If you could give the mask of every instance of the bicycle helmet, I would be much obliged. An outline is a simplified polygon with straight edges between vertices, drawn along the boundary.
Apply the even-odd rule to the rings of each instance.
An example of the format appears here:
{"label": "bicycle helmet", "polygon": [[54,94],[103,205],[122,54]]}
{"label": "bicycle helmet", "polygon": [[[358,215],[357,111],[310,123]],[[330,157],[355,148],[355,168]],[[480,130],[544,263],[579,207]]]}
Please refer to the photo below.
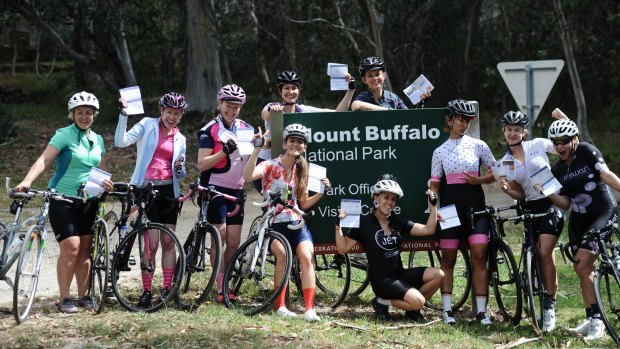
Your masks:
{"label": "bicycle helmet", "polygon": [[572,137],[578,135],[579,131],[577,126],[572,120],[566,119],[557,120],[552,123],[549,128],[548,133],[548,138],[551,139],[562,137]]}
{"label": "bicycle helmet", "polygon": [[99,110],[99,102],[95,95],[84,91],[75,94],[69,99],[68,104],[68,111],[72,111],[75,108],[79,106],[89,106],[93,107],[97,110]]}
{"label": "bicycle helmet", "polygon": [[501,120],[501,126],[503,127],[509,125],[516,125],[525,128],[529,125],[529,120],[526,115],[525,115],[519,111],[510,111],[503,115],[503,116]]}
{"label": "bicycle helmet", "polygon": [[398,196],[398,198],[402,198],[404,194],[400,186],[396,181],[389,179],[380,179],[377,183],[370,188],[371,198],[375,195],[380,194],[384,192],[388,192],[394,194]]}
{"label": "bicycle helmet", "polygon": [[235,84],[230,84],[222,87],[219,91],[217,97],[217,101],[227,101],[240,104],[244,104],[246,100],[246,95],[243,89],[239,86]]}
{"label": "bicycle helmet", "polygon": [[295,84],[298,88],[301,87],[302,81],[301,77],[296,71],[292,70],[287,70],[280,73],[277,78],[277,84],[278,88],[280,88],[285,84],[289,83],[291,84]]}
{"label": "bicycle helmet", "polygon": [[300,124],[292,124],[287,126],[286,126],[284,130],[283,131],[283,140],[286,141],[288,137],[296,137],[304,139],[307,144],[309,141],[309,133],[308,129],[304,126]]}
{"label": "bicycle helmet", "polygon": [[174,108],[186,110],[187,106],[187,102],[184,96],[174,92],[170,92],[165,94],[161,97],[159,102],[159,106],[163,108]]}
{"label": "bicycle helmet", "polygon": [[385,71],[385,65],[384,61],[380,58],[375,56],[365,57],[360,63],[359,66],[359,72],[362,77],[365,73],[370,70],[375,70],[380,69]]}
{"label": "bicycle helmet", "polygon": [[473,104],[467,101],[460,99],[456,99],[458,100],[453,100],[449,102],[447,107],[448,113],[450,117],[454,117],[458,115],[465,117],[470,119],[476,117],[475,110]]}

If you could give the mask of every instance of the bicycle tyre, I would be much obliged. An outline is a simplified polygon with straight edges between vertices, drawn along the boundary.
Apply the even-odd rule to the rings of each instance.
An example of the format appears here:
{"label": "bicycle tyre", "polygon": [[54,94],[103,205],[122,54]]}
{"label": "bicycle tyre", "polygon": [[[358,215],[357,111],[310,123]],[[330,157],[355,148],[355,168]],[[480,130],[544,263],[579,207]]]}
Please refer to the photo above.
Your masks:
{"label": "bicycle tyre", "polygon": [[359,297],[367,288],[370,282],[369,278],[368,269],[368,264],[367,259],[365,254],[358,254],[364,257],[349,254],[349,256],[351,267],[351,279],[349,289],[349,295]]}
{"label": "bicycle tyre", "polygon": [[[318,307],[328,307],[334,309],[341,305],[346,298],[349,288],[351,280],[351,263],[348,255],[344,254],[330,255],[322,254],[313,256],[313,262],[315,273],[316,290],[315,295],[315,305]],[[299,284],[298,289],[302,291],[301,280],[301,270],[299,266],[298,270]],[[298,258],[295,263],[299,263]]]}
{"label": "bicycle tyre", "polygon": [[8,237],[8,230],[6,225],[2,222],[0,222],[0,267],[1,269],[4,264],[6,262],[1,260],[1,259],[3,255],[5,246],[8,247],[7,243]]}
{"label": "bicycle tyre", "polygon": [[[185,256],[182,245],[174,232],[164,225],[159,223],[150,222],[141,227],[134,228],[119,244],[118,248],[113,257],[112,270],[112,288],[117,299],[121,305],[129,311],[152,312],[168,306],[177,295],[182,279],[185,268]],[[162,298],[163,269],[158,263],[161,259],[162,247],[158,247],[157,255],[153,259],[155,267],[151,276],[152,284],[152,300],[150,305],[142,307],[138,306],[138,301],[143,292],[142,283],[142,271],[147,269],[150,265],[146,255],[148,250],[144,247],[144,256],[140,252],[140,244],[137,238],[144,239],[147,230],[160,230],[160,239],[162,234],[168,236],[174,249],[176,257],[176,263],[169,292]],[[137,268],[131,268],[131,262],[125,263],[136,255],[138,257],[136,262]]]}
{"label": "bicycle tyre", "polygon": [[[473,273],[468,251],[464,249],[459,249],[458,254],[454,268],[453,277],[452,304],[452,311],[457,312],[467,302],[472,286],[472,279]],[[437,268],[441,268],[441,250],[433,251],[410,251],[408,266],[410,268],[417,266],[427,266]],[[430,309],[438,311],[443,311],[443,305],[440,292],[436,292],[432,297],[426,300],[425,306]]]}
{"label": "bicycle tyre", "polygon": [[518,266],[511,249],[504,240],[499,239],[494,242],[494,255],[490,256],[489,265],[489,282],[492,284],[497,304],[504,321],[508,321],[516,325],[520,322],[522,314],[522,289]]}
{"label": "bicycle tyre", "polygon": [[[182,309],[191,312],[200,306],[208,297],[214,285],[221,263],[222,248],[221,239],[218,229],[210,223],[202,226],[195,226],[188,236],[184,245],[184,249],[186,256],[186,265],[182,285],[179,290],[179,304]],[[196,247],[191,245],[196,228],[199,232],[196,242]]]}
{"label": "bicycle tyre", "polygon": [[610,265],[601,264],[595,272],[594,280],[595,294],[596,301],[601,311],[601,315],[607,331],[617,345],[620,346],[620,278],[619,271]]}
{"label": "bicycle tyre", "polygon": [[45,238],[47,233],[45,229],[37,225],[33,225],[28,229],[21,247],[18,261],[13,289],[13,312],[15,320],[19,324],[23,323],[27,318],[32,308],[38,284],[43,253],[45,248]]}
{"label": "bicycle tyre", "polygon": [[542,275],[540,271],[540,267],[534,247],[531,246],[526,249],[525,261],[526,265],[525,276],[527,304],[526,309],[531,324],[541,331],[542,329],[544,302],[544,286],[542,283]]}
{"label": "bicycle tyre", "polygon": [[269,260],[271,253],[268,248],[266,261],[262,261],[261,256],[258,256],[254,271],[249,270],[258,240],[258,235],[250,236],[238,249],[234,254],[225,272],[222,292],[226,295],[229,291],[238,297],[234,301],[224,296],[225,307],[237,309],[247,315],[253,315],[263,312],[274,302],[276,298],[288,283],[292,266],[293,254],[287,239],[281,234],[272,230],[267,230],[263,239],[270,244],[277,241],[284,246],[286,259],[285,264],[284,276],[277,286],[274,281],[274,275],[276,264]]}
{"label": "bicycle tyre", "polygon": [[91,261],[89,284],[89,295],[94,306],[94,310],[98,315],[103,311],[106,295],[106,290],[108,286],[108,281],[110,266],[109,236],[106,222],[102,219],[98,218],[95,224],[95,232],[93,238],[90,257]]}

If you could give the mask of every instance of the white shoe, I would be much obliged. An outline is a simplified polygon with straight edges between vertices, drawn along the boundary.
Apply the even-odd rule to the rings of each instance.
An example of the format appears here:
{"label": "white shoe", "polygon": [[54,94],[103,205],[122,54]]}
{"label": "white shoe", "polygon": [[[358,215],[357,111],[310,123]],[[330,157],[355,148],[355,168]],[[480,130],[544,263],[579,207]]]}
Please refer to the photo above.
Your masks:
{"label": "white shoe", "polygon": [[589,317],[588,318],[575,328],[571,328],[570,327],[569,332],[582,336],[586,336],[588,334],[590,326],[592,319],[593,318]]}
{"label": "white shoe", "polygon": [[548,309],[544,309],[543,312],[543,320],[542,331],[546,333],[550,332],[554,329],[556,325],[556,321],[555,310],[554,308],[550,308]]}
{"label": "white shoe", "polygon": [[443,321],[445,324],[452,325],[456,324],[456,320],[453,316],[452,311],[444,311],[443,314]]}
{"label": "white shoe", "polygon": [[598,318],[592,318],[587,336],[584,337],[584,340],[588,341],[591,340],[597,340],[603,338],[604,336],[605,327],[603,322],[602,319]]}
{"label": "white shoe", "polygon": [[296,317],[297,315],[297,314],[287,309],[286,306],[282,306],[277,309],[276,314],[278,316],[288,318]]}
{"label": "white shoe", "polygon": [[319,316],[317,315],[315,310],[313,309],[309,309],[304,313],[303,318],[305,321],[312,322],[317,322],[321,320]]}
{"label": "white shoe", "polygon": [[481,325],[485,325],[486,326],[491,325],[491,323],[492,323],[490,318],[486,312],[479,312],[477,316],[477,320],[479,320]]}

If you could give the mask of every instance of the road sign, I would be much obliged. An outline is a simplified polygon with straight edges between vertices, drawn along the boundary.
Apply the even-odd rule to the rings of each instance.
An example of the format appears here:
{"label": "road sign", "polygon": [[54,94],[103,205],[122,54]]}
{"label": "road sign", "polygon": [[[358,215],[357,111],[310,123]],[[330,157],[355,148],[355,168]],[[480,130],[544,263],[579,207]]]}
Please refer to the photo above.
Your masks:
{"label": "road sign", "polygon": [[564,60],[543,60],[537,61],[501,62],[496,66],[509,89],[520,110],[527,115],[530,120],[530,136],[531,134],[531,128],[544,104],[564,65]]}

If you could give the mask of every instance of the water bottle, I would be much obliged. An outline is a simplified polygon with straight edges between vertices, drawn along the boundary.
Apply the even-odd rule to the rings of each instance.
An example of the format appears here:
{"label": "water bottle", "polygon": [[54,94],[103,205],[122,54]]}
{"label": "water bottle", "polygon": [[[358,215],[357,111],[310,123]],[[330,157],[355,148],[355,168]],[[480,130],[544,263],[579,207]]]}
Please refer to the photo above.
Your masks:
{"label": "water bottle", "polygon": [[128,228],[126,224],[121,226],[120,225],[119,232],[119,241],[120,241],[125,238],[125,237],[127,234]]}
{"label": "water bottle", "polygon": [[13,241],[10,247],[9,248],[9,255],[13,255],[14,253],[18,253],[21,247],[25,236],[23,234],[19,234],[21,235],[16,236]]}

